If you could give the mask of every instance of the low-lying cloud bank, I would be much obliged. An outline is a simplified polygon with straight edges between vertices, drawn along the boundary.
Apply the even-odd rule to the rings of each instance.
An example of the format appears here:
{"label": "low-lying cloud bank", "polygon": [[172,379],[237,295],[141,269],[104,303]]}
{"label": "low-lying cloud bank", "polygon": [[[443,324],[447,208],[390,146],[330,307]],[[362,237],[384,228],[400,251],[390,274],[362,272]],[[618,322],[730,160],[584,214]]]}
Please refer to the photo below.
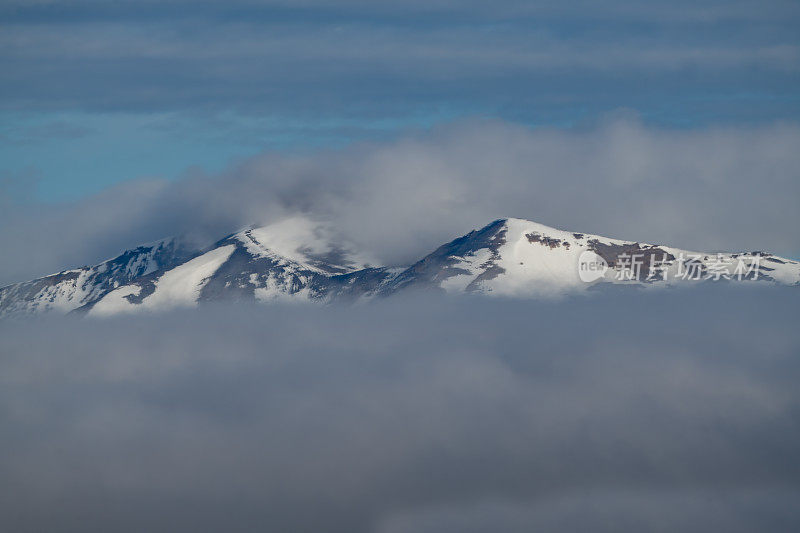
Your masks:
{"label": "low-lying cloud bank", "polygon": [[0,199],[0,284],[21,281],[67,268],[98,262],[130,247],[159,238],[187,233],[206,243],[253,223],[267,223],[297,212],[329,222],[347,238],[388,265],[412,262],[441,244],[500,217],[526,218],[565,229],[702,250],[765,250],[792,257],[798,253],[800,169],[800,128],[794,123],[739,128],[717,127],[698,130],[664,130],[645,126],[634,117],[621,116],[588,129],[533,129],[499,121],[460,122],[386,143],[362,144],[342,150],[292,156],[268,153],[242,161],[216,176],[191,171],[175,184],[152,180],[132,181],[74,205],[24,205]]}
{"label": "low-lying cloud bank", "polygon": [[800,524],[799,418],[800,333],[795,325],[800,306],[793,290],[716,290],[643,293],[634,291],[553,302],[456,299],[402,299],[355,307],[213,307],[190,312],[99,321],[62,318],[0,323],[0,527],[10,531],[332,531],[392,533],[430,531],[623,531],[796,531]]}

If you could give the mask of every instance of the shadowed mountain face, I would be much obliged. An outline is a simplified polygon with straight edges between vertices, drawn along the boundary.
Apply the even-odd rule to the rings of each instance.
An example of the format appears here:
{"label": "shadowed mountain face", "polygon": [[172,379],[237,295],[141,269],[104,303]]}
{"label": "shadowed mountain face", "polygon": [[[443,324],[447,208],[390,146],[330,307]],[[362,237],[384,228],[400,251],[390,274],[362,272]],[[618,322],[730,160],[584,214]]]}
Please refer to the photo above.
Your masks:
{"label": "shadowed mountain face", "polygon": [[506,242],[506,220],[497,220],[479,230],[473,231],[442,246],[395,277],[382,291],[388,294],[411,286],[423,288],[440,288],[450,277],[473,274],[467,267],[465,258],[476,257],[485,251],[485,259],[477,266],[481,270],[466,287],[467,290],[477,290],[480,286],[480,282],[502,273],[502,269],[496,264],[499,259],[498,248]]}
{"label": "shadowed mountain face", "polygon": [[291,218],[270,226],[249,229],[230,235],[204,250],[194,250],[174,238],[135,248],[96,266],[64,271],[50,276],[0,289],[0,316],[31,314],[49,311],[83,312],[99,316],[133,311],[162,310],[223,300],[350,302],[412,290],[480,293],[516,297],[549,297],[586,290],[600,284],[662,287],[683,284],[737,281],[800,285],[800,263],[761,252],[739,253],[705,253],[563,231],[522,219],[500,219],[443,245],[409,267],[375,266],[373,262],[336,238],[324,227],[302,218]]}

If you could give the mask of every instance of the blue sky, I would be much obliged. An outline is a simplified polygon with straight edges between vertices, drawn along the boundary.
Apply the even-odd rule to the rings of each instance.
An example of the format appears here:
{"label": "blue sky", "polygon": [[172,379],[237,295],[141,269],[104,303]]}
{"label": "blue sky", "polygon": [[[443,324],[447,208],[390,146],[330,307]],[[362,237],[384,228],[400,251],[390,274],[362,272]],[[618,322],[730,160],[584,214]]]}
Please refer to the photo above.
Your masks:
{"label": "blue sky", "polygon": [[798,119],[800,112],[800,5],[796,2],[540,2],[377,2],[265,1],[44,1],[10,0],[1,5],[0,64],[5,76],[0,88],[0,188],[7,201],[71,202],[121,182],[144,177],[178,178],[193,167],[216,173],[237,160],[265,151],[293,153],[384,139],[466,117],[489,117],[534,127],[580,128],[621,110],[637,113],[644,123],[662,128],[689,129],[721,125],[743,126]]}

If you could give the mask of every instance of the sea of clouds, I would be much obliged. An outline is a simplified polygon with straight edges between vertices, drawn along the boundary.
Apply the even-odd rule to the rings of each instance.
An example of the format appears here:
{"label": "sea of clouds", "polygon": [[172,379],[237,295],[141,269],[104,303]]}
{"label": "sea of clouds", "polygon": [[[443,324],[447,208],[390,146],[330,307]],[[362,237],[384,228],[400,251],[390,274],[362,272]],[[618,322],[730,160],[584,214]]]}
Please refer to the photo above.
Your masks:
{"label": "sea of clouds", "polygon": [[0,529],[11,531],[331,531],[396,533],[430,531],[796,531],[800,524],[800,391],[800,333],[796,325],[800,304],[794,289],[733,289],[714,288],[640,293],[632,290],[548,302],[473,298],[401,298],[354,306],[215,306],[165,314],[96,320],[59,317],[0,322]]}

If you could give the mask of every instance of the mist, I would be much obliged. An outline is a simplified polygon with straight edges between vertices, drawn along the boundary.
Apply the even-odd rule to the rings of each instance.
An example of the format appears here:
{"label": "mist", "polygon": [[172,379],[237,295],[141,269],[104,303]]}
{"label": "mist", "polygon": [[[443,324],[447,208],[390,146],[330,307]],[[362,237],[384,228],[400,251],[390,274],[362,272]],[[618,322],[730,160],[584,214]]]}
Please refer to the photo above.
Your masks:
{"label": "mist", "polygon": [[326,223],[355,246],[387,265],[409,265],[445,242],[502,217],[524,218],[563,229],[706,251],[766,251],[794,258],[800,254],[800,214],[795,205],[799,196],[800,130],[795,123],[685,130],[660,129],[643,124],[635,114],[621,112],[593,125],[568,129],[534,128],[496,120],[466,120],[424,131],[409,131],[393,140],[294,154],[267,152],[234,163],[222,173],[208,174],[194,168],[174,182],[153,178],[133,180],[76,203],[49,204],[0,198],[0,246],[5,252],[0,259],[0,284],[22,281],[65,269],[99,262],[129,248],[164,237],[186,235],[201,247],[252,224],[266,224],[297,213]]}
{"label": "mist", "polygon": [[796,324],[800,304],[795,290],[710,288],[667,292],[617,291],[556,301],[406,297],[353,306],[207,306],[196,310],[99,320],[56,317],[0,322],[0,529],[11,531],[336,531],[389,533],[431,531],[623,531],[795,531],[800,525],[800,391],[800,336]]}

